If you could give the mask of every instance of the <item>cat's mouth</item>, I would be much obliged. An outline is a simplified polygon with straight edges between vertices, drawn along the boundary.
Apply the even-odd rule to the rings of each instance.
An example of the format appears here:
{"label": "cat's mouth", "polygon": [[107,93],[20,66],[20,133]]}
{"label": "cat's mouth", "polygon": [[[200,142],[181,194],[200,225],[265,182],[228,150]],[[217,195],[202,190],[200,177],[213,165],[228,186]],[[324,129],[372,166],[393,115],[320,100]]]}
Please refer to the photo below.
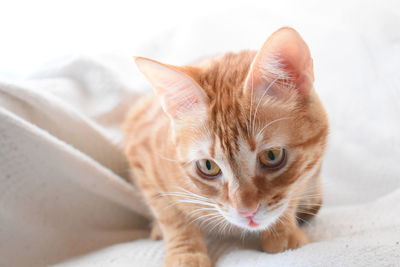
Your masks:
{"label": "cat's mouth", "polygon": [[254,221],[253,216],[250,216],[246,218],[249,220],[248,225],[250,227],[258,227],[259,225],[258,223]]}
{"label": "cat's mouth", "polygon": [[282,203],[281,205],[278,205],[274,208],[269,208],[265,206],[260,208],[258,212],[251,216],[247,216],[245,217],[238,215],[234,208],[229,208],[225,211],[219,209],[220,212],[227,221],[232,224],[244,229],[252,231],[261,231],[266,229],[276,222],[282,215],[286,209],[287,205]]}

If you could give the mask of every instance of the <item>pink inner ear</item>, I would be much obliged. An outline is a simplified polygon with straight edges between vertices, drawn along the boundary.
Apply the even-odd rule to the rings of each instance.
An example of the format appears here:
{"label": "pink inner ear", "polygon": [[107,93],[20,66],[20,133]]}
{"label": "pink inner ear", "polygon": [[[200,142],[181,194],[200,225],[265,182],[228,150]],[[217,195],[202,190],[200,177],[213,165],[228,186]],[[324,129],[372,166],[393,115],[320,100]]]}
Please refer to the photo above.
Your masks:
{"label": "pink inner ear", "polygon": [[147,78],[154,88],[161,101],[164,111],[169,114],[173,118],[177,118],[182,115],[195,109],[201,109],[206,97],[202,89],[193,79],[173,66],[163,64],[156,61],[144,58],[136,58],[136,62],[139,68]]}
{"label": "pink inner ear", "polygon": [[162,96],[165,107],[165,110],[169,113],[174,117],[179,117],[185,113],[190,111],[196,108],[196,104],[201,104],[197,95],[192,93],[192,88],[181,88],[173,91],[169,91],[169,93]]}
{"label": "pink inner ear", "polygon": [[294,30],[290,28],[282,28],[271,35],[271,36],[264,44],[256,56],[252,65],[246,84],[247,91],[253,85],[255,90],[259,90],[259,92],[253,92],[257,95],[263,95],[266,88],[268,88],[268,95],[274,95],[278,97],[287,94],[288,87],[295,88],[300,95],[306,95],[312,87],[313,79],[312,61],[308,47],[298,33]]}

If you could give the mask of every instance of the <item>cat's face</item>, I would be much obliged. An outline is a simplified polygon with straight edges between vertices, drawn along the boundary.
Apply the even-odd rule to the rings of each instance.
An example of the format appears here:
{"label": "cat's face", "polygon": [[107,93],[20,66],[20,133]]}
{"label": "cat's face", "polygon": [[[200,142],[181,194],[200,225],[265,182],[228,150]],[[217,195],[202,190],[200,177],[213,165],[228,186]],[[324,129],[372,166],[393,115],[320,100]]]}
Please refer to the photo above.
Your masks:
{"label": "cat's face", "polygon": [[[289,206],[290,200],[297,198],[296,189],[301,183],[306,183],[311,176],[316,174],[319,170],[327,133],[327,127],[325,115],[318,105],[310,103],[305,107],[295,107],[295,99],[284,102],[266,98],[256,107],[258,102],[253,103],[253,108],[250,99],[243,98],[232,102],[228,108],[230,112],[221,112],[221,116],[217,118],[213,117],[219,104],[214,102],[214,109],[209,109],[206,113],[192,117],[191,121],[186,121],[177,131],[177,145],[180,161],[187,177],[187,189],[196,194],[206,197],[208,201],[214,203],[218,211],[227,220],[234,225],[251,230],[258,230],[266,228],[277,220]],[[236,113],[233,118],[231,112]]]}
{"label": "cat's face", "polygon": [[159,92],[164,109],[170,117],[173,124],[179,165],[185,176],[185,184],[181,185],[187,191],[197,195],[198,200],[209,203],[224,219],[237,226],[251,230],[265,229],[278,220],[290,206],[291,201],[298,197],[296,189],[319,171],[328,129],[326,115],[312,87],[312,61],[307,47],[297,33],[290,29],[284,29],[274,33],[258,53],[244,52],[237,54],[227,54],[216,60],[197,67],[178,68],[139,58],[138,65]]}

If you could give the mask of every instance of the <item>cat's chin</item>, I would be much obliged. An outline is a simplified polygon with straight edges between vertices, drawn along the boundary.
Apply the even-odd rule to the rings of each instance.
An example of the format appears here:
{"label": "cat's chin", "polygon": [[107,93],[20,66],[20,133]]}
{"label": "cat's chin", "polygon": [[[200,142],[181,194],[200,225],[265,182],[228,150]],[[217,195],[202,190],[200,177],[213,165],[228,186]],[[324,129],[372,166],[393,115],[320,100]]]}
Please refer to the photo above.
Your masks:
{"label": "cat's chin", "polygon": [[259,224],[254,222],[253,223],[243,224],[240,225],[238,224],[235,225],[241,228],[240,229],[253,232],[258,232],[263,231],[268,228],[272,224]]}
{"label": "cat's chin", "polygon": [[259,211],[256,215],[251,218],[247,218],[237,215],[232,209],[228,212],[221,211],[222,216],[230,223],[244,230],[257,232],[266,230],[274,224],[283,214],[287,206],[285,203],[278,208],[269,211],[265,208]]}

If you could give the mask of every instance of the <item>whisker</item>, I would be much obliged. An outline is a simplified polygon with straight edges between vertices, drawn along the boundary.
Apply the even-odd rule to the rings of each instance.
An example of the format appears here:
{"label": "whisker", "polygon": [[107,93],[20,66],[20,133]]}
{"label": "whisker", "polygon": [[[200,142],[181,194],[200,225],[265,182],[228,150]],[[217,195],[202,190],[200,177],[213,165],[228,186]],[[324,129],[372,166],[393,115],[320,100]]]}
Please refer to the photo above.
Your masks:
{"label": "whisker", "polygon": [[307,204],[295,203],[293,204],[288,206],[288,208],[296,208],[296,210],[303,209],[307,210],[312,209],[315,207],[319,207],[318,208],[325,206],[322,204],[312,204],[314,203]]}
{"label": "whisker", "polygon": [[203,196],[189,191],[186,189],[182,187],[176,187],[179,189],[183,191],[183,192],[188,194],[194,196],[207,200],[209,200],[209,198]]}
{"label": "whisker", "polygon": [[209,232],[213,232],[213,231],[217,226],[217,228],[222,224],[223,224],[225,220],[224,219],[220,217],[219,219],[214,226],[215,227],[212,227],[209,231]]}
{"label": "whisker", "polygon": [[177,204],[175,203],[186,203],[197,204],[214,208],[217,206],[214,202],[209,199],[205,197],[189,191],[183,188],[179,187],[177,187],[183,191],[173,192],[166,192],[160,193],[160,196],[167,196],[181,198],[177,200],[173,200],[174,203],[168,207],[175,205]]}
{"label": "whisker", "polygon": [[312,200],[319,199],[322,197],[320,196],[305,196],[307,197],[303,197],[293,198],[287,199],[288,201],[305,200]]}
{"label": "whisker", "polygon": [[217,211],[217,209],[215,208],[205,208],[201,207],[203,208],[198,208],[195,210],[189,213],[190,214],[195,211],[209,211],[210,210]]}
{"label": "whisker", "polygon": [[244,243],[245,235],[247,234],[247,230],[246,229],[242,229],[241,233],[240,238],[242,242],[242,245]]}
{"label": "whisker", "polygon": [[183,203],[187,203],[196,204],[207,206],[214,207],[214,205],[209,203],[204,202],[196,200],[187,199],[183,199],[181,200],[176,200],[175,202]]}
{"label": "whisker", "polygon": [[299,213],[304,214],[306,214],[312,216],[316,216],[316,213],[310,213],[303,211],[299,211]]}
{"label": "whisker", "polygon": [[162,159],[173,162],[181,162],[178,160],[169,158],[164,156],[160,154],[157,155]]}
{"label": "whisker", "polygon": [[201,220],[200,225],[207,224],[204,226],[208,226],[209,224],[214,222],[213,220],[220,217],[221,215],[219,214],[217,214],[209,218],[204,221],[202,221]]}
{"label": "whisker", "polygon": [[221,229],[221,234],[226,234],[226,233],[229,228],[230,223],[229,223],[225,220],[224,219],[224,224],[222,230]]}
{"label": "whisker", "polygon": [[258,133],[256,136],[258,138],[266,128],[276,122],[283,121],[281,120],[286,120],[291,118],[293,117],[284,117],[282,118],[276,119],[270,122],[265,125],[264,126]]}
{"label": "whisker", "polygon": [[[253,99],[254,91],[254,80],[253,73],[251,73],[251,95],[250,102],[251,100],[250,105],[250,113],[249,117],[250,123],[250,131],[252,128],[251,122],[252,114]],[[252,134],[254,134],[249,132],[250,136]]]}
{"label": "whisker", "polygon": [[171,192],[165,192],[167,193],[162,193],[159,195],[164,196],[168,196],[185,197],[189,197],[190,199],[194,199],[205,202],[212,203],[210,200],[202,198],[200,198],[196,196],[183,193]]}
{"label": "whisker", "polygon": [[279,79],[277,78],[275,78],[268,86],[264,91],[262,96],[260,97],[258,102],[254,113],[253,118],[252,132],[254,133],[255,129],[255,121],[259,106],[261,102],[266,94],[277,80]]}
{"label": "whisker", "polygon": [[[195,218],[188,223],[193,223],[208,217],[215,218],[213,217],[218,217],[219,215],[216,211],[215,213],[211,213],[200,216]],[[199,223],[202,224],[200,223],[205,222],[209,219],[205,220]]]}
{"label": "whisker", "polygon": [[194,216],[195,214],[207,211],[216,211],[216,209],[214,208],[199,208],[197,209],[196,209],[192,211],[187,215],[190,216]]}
{"label": "whisker", "polygon": [[[171,204],[167,206],[164,208],[169,208],[176,205],[181,203],[182,204],[186,204],[186,203],[202,205],[208,207],[214,208],[216,207],[214,203],[207,202],[196,199],[186,198],[182,198],[184,199],[177,199],[179,200],[172,199]],[[171,194],[167,194],[164,196],[175,196],[182,197],[182,196]]]}
{"label": "whisker", "polygon": [[306,224],[310,225],[312,224],[308,221],[301,218],[296,215],[295,216],[296,219],[301,221],[303,223],[308,223]]}

